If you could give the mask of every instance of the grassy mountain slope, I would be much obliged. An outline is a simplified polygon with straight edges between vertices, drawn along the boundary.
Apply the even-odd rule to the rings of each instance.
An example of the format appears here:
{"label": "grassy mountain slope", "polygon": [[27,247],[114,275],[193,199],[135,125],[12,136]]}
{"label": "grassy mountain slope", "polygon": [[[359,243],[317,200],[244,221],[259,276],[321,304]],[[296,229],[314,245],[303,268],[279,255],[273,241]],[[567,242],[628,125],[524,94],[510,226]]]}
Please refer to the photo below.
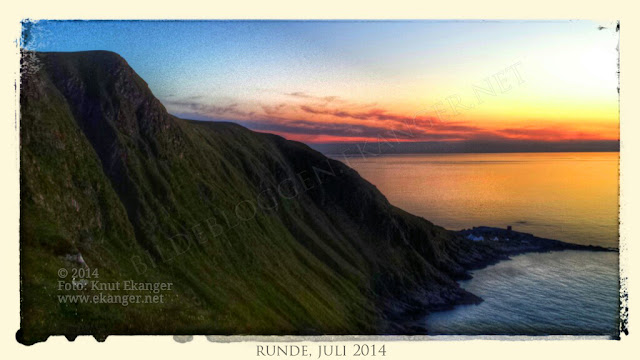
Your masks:
{"label": "grassy mountain slope", "polygon": [[[274,135],[256,133],[234,124],[188,121],[169,115],[144,82],[118,54],[100,51],[75,53],[32,53],[21,83],[21,224],[22,338],[26,343],[41,340],[52,334],[200,334],[368,334],[406,331],[394,324],[396,315],[420,309],[433,309],[478,299],[458,287],[454,280],[465,275],[464,268],[487,257],[487,251],[438,226],[393,207],[379,191],[350,168],[303,145]],[[174,286],[162,304],[62,304],[56,295],[69,293],[58,289],[58,268],[85,267],[99,269],[99,281],[173,282]]]}

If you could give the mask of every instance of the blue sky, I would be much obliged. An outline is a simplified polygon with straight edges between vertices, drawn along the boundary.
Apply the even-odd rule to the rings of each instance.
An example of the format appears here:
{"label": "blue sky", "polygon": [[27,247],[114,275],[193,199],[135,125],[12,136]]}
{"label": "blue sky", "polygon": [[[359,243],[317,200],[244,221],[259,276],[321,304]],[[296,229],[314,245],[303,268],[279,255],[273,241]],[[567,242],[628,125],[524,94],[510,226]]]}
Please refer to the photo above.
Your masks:
{"label": "blue sky", "polygon": [[[582,138],[605,132],[611,137],[617,122],[616,32],[614,23],[597,23],[589,21],[265,21],[39,21],[31,27],[27,48],[42,51],[110,50],[122,55],[173,114],[200,119],[230,119],[255,129],[275,132],[305,141],[354,140],[362,136],[346,129],[341,139],[335,129],[339,124],[384,129],[379,113],[409,117],[453,94],[469,92],[473,85],[517,63],[526,81],[514,91],[478,109],[450,120],[503,136],[495,132],[507,128],[533,128],[540,134],[543,127],[561,126],[568,131],[578,127]],[[359,116],[345,116],[344,111]]]}

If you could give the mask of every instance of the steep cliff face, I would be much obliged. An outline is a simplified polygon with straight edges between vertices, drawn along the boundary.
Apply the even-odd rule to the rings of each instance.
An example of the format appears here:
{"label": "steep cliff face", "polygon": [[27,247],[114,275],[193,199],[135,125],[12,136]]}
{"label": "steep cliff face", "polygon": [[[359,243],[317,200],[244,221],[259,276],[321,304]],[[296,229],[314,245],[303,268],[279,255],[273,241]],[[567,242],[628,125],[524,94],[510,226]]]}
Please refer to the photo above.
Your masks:
{"label": "steep cliff face", "polygon": [[[433,309],[478,299],[458,287],[454,280],[465,275],[464,267],[479,261],[483,256],[478,247],[446,230],[392,206],[379,191],[350,168],[303,145],[274,135],[256,133],[234,124],[190,121],[170,116],[145,83],[119,55],[107,52],[29,54],[32,59],[21,83],[21,225],[22,335],[27,342],[40,340],[50,334],[255,334],[367,334],[406,331],[394,326],[393,316],[420,309]],[[174,286],[161,304],[72,304],[59,302],[58,268],[87,267],[99,270],[99,281],[173,282]]]}

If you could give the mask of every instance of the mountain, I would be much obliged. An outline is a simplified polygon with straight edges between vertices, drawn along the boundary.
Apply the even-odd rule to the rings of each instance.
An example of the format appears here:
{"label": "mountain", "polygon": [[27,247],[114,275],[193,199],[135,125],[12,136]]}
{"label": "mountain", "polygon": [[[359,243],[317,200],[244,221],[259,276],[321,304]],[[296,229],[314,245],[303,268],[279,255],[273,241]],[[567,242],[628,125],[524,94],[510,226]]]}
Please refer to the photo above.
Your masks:
{"label": "mountain", "polygon": [[[170,115],[126,61],[114,52],[95,51],[71,53],[24,53],[20,95],[20,165],[21,327],[17,337],[25,344],[44,340],[50,335],[65,335],[69,338],[88,333],[102,339],[111,334],[364,334],[411,333],[411,315],[481,300],[458,286],[455,280],[468,277],[466,270],[507,256],[493,246],[485,246],[394,207],[374,186],[359,176],[356,171],[304,145],[273,135],[253,132],[235,124],[184,120]],[[118,304],[70,302],[59,297],[70,294],[131,294],[122,290],[104,290],[92,283],[120,283],[129,280],[139,283],[171,283],[161,302]],[[77,269],[88,269],[92,277],[83,281]],[[65,284],[84,284],[82,289],[65,290]]]}

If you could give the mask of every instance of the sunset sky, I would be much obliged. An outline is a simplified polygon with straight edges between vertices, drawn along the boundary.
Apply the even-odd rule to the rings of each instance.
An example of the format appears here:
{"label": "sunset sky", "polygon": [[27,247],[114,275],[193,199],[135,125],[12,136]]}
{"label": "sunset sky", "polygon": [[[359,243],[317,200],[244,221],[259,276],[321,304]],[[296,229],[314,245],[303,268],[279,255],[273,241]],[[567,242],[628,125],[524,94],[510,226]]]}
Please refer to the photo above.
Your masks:
{"label": "sunset sky", "polygon": [[123,22],[41,21],[31,26],[25,48],[43,51],[109,50],[121,54],[146,82],[172,114],[188,119],[233,121],[255,130],[280,134],[287,138],[312,143],[367,141],[388,138],[404,141],[440,141],[517,139],[547,141],[580,140],[619,140],[617,60],[618,35],[614,23],[585,21],[504,22],[464,21],[417,21],[289,22],[285,21],[157,22]]}

